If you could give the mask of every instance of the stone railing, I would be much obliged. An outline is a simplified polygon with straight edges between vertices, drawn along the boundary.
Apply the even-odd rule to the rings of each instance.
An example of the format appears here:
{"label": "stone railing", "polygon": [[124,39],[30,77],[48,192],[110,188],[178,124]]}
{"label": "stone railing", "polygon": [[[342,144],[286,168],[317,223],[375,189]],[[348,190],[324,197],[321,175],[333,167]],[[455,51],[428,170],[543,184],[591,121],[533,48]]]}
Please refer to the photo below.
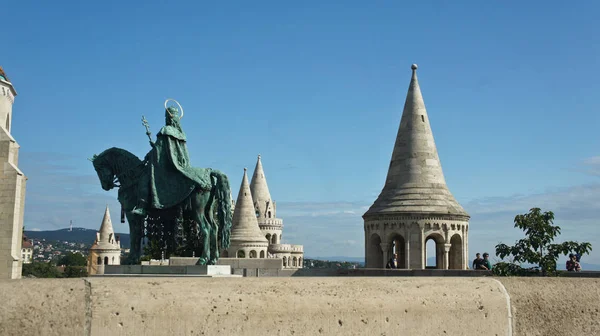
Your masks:
{"label": "stone railing", "polygon": [[[29,279],[0,281],[0,336],[45,335],[49,336],[92,335],[260,335],[512,335],[600,335],[600,280],[585,278],[523,278],[399,277],[292,277],[285,278],[267,277],[253,280],[242,278],[194,278],[144,277],[122,278],[98,277],[79,279]],[[250,314],[252,307],[263,307],[260,314]],[[264,307],[264,297],[278,298]],[[264,328],[265,321],[274,321],[272,327]],[[304,307],[301,314],[298,307]]]}
{"label": "stone railing", "polygon": [[259,218],[258,221],[259,226],[264,226],[279,227],[283,227],[283,220],[278,218]]}
{"label": "stone railing", "polygon": [[282,244],[272,244],[268,246],[271,253],[303,253],[303,245]]}

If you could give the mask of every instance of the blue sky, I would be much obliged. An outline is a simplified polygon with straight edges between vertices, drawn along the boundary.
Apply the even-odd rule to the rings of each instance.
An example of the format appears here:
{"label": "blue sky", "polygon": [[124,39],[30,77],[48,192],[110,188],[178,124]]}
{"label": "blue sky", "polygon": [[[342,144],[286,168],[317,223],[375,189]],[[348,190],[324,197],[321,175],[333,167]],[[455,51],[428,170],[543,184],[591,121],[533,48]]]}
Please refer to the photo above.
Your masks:
{"label": "blue sky", "polygon": [[[87,157],[113,146],[125,148],[142,157],[150,149],[140,115],[146,115],[154,135],[164,123],[162,104],[170,96],[183,104],[186,114],[182,121],[194,166],[219,168],[230,176],[236,194],[245,166],[252,170],[258,153],[262,155],[269,186],[285,225],[284,237],[288,242],[304,244],[307,256],[364,255],[361,215],[377,196],[384,183],[410,77],[410,64],[419,63],[419,78],[448,186],[471,215],[470,253],[492,249],[499,240],[510,243],[520,235],[512,226],[513,217],[535,206],[554,211],[564,239],[589,240],[599,249],[598,219],[600,212],[599,85],[596,76],[600,71],[599,4],[592,2],[494,3],[457,3],[403,4],[398,1],[310,1],[299,3],[270,1],[213,3],[185,1],[163,2],[54,2],[11,1],[3,5],[3,26],[11,28],[3,34],[0,62],[18,91],[13,112],[13,134],[21,146],[20,167],[29,178],[25,220],[26,228],[51,229],[66,227],[71,219],[77,227],[98,228],[106,203],[110,204],[117,230],[126,231],[125,225],[118,224],[115,194],[103,192]],[[600,253],[594,252],[586,261],[600,263]]]}

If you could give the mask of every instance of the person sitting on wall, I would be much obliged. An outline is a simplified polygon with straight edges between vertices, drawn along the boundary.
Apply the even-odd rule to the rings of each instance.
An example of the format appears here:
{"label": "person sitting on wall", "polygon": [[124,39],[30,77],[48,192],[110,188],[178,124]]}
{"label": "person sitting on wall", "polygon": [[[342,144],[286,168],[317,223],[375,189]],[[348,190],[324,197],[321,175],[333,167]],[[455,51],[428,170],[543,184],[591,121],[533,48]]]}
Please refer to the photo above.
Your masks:
{"label": "person sitting on wall", "polygon": [[399,268],[398,261],[398,254],[396,253],[394,253],[393,257],[389,260],[386,266],[387,269],[397,269]]}
{"label": "person sitting on wall", "polygon": [[492,266],[489,260],[489,255],[486,251],[483,255],[483,258],[481,266],[483,270],[487,270],[491,271],[492,270]]}
{"label": "person sitting on wall", "polygon": [[572,272],[577,272],[581,271],[581,268],[580,264],[577,260],[576,256],[573,254],[569,254],[569,259],[566,263],[566,267],[567,271]]}
{"label": "person sitting on wall", "polygon": [[473,270],[482,270],[481,263],[482,265],[483,260],[480,253],[476,253],[476,258],[473,260],[472,267]]}

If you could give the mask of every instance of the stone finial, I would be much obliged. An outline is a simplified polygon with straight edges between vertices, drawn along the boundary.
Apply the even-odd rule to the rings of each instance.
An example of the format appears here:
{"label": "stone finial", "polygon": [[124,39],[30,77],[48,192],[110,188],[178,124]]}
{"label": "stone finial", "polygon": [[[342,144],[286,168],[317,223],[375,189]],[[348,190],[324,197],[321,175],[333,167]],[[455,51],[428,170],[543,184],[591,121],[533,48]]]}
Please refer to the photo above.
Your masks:
{"label": "stone finial", "polygon": [[418,69],[418,65],[417,64],[413,64],[412,63],[411,68],[413,71]]}
{"label": "stone finial", "polygon": [[246,167],[243,168],[244,170],[245,173],[247,170],[247,168]]}
{"label": "stone finial", "polygon": [[261,155],[261,154],[258,154],[258,158],[260,161]]}

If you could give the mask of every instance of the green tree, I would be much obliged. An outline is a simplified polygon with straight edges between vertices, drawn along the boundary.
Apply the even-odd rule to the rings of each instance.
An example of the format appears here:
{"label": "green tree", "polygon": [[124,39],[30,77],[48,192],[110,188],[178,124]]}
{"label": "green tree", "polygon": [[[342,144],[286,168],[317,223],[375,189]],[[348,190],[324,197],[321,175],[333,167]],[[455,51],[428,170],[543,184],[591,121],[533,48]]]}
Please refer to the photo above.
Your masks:
{"label": "green tree", "polygon": [[55,265],[51,263],[41,262],[31,262],[33,263],[23,265],[22,274],[24,276],[33,276],[39,278],[61,278],[61,273],[57,269]]}
{"label": "green tree", "polygon": [[162,257],[163,250],[160,246],[158,241],[152,240],[144,247],[144,256],[148,256],[151,258],[147,260],[153,259],[160,260]]}
{"label": "green tree", "polygon": [[[496,245],[496,255],[502,259],[506,257],[513,258],[510,262],[504,262],[497,263],[494,267],[494,271],[496,275],[523,275],[532,271],[537,272],[541,271],[542,275],[556,274],[557,260],[561,254],[566,255],[573,252],[577,253],[581,255],[591,253],[592,247],[589,242],[581,242],[569,241],[558,244],[553,243],[555,239],[561,232],[561,228],[554,225],[554,213],[550,211],[542,212],[540,208],[532,208],[529,213],[516,216],[514,220],[514,227],[520,229],[525,232],[526,237],[517,241],[513,247],[502,243]],[[538,266],[528,269],[524,269],[521,265],[524,263]]]}
{"label": "green tree", "polygon": [[87,265],[87,261],[86,257],[79,253],[75,253],[69,252],[63,256],[58,262],[57,264],[63,266],[61,265],[68,266],[85,266]]}
{"label": "green tree", "polygon": [[64,277],[69,278],[85,277],[88,275],[86,267],[80,266],[66,266],[64,270]]}

